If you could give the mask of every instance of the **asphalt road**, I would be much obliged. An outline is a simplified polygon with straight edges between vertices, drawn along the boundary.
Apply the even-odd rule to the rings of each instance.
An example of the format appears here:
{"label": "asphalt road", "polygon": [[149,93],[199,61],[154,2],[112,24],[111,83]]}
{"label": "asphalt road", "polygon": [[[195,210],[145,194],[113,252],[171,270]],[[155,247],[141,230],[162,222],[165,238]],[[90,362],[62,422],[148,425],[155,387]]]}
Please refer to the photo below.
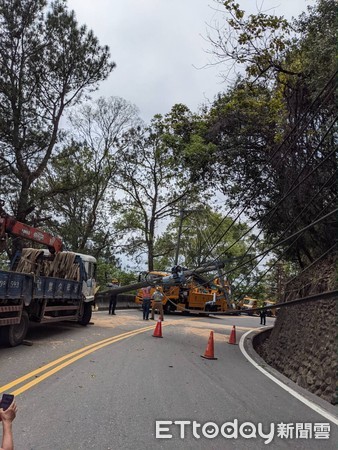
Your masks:
{"label": "asphalt road", "polygon": [[[10,349],[0,348],[0,391],[15,393],[19,409],[14,425],[15,450],[140,449],[258,449],[262,448],[283,449],[335,449],[337,440],[337,427],[296,399],[262,374],[244,358],[238,345],[229,345],[228,340],[232,325],[236,326],[237,344],[242,333],[259,326],[259,317],[193,317],[178,315],[166,316],[162,329],[163,339],[152,337],[156,323],[141,320],[141,312],[134,311],[118,311],[116,316],[110,316],[105,312],[93,313],[93,325],[84,328],[74,324],[55,324],[51,326],[36,326],[31,329],[28,338],[34,344]],[[313,432],[325,423],[330,423],[330,439],[306,438],[309,428]],[[211,329],[214,332],[215,361],[201,358],[205,351]],[[277,437],[277,430],[287,429],[287,423],[289,432],[293,427],[294,439]],[[158,424],[157,434],[173,437],[156,438],[156,421],[173,422],[166,425]],[[271,432],[270,437],[262,437],[259,422],[263,427],[263,434]],[[227,438],[221,435],[234,436],[237,427],[238,437]],[[268,318],[267,325],[272,324],[274,319]],[[176,421],[188,421],[185,425]],[[86,351],[75,352],[85,347]]]}

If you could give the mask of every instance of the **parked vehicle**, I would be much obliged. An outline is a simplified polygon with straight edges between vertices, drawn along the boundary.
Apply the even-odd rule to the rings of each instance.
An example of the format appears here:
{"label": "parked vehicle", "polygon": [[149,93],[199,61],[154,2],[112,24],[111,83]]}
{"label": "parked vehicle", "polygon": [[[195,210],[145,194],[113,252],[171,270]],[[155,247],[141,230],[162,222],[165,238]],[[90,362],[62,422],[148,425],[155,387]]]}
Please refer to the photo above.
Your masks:
{"label": "parked vehicle", "polygon": [[[248,296],[245,296],[239,303],[240,311],[243,313],[247,313],[248,315],[252,315],[256,314],[259,315],[259,311],[253,311],[253,309],[268,306],[272,306],[276,303],[275,302],[271,300],[259,300],[252,298]],[[266,309],[267,315],[267,316],[274,317],[277,315],[278,308],[272,308],[267,310]]]}
{"label": "parked vehicle", "polygon": [[7,235],[24,238],[45,246],[49,249],[24,248],[21,252],[16,254],[11,262],[9,270],[0,270],[0,343],[11,346],[19,345],[25,339],[30,321],[44,323],[67,320],[76,321],[82,325],[86,325],[90,322],[96,286],[96,259],[92,256],[66,251],[62,251],[63,244],[61,239],[34,227],[19,222],[4,212],[0,202],[0,245],[4,250]]}
{"label": "parked vehicle", "polygon": [[[228,299],[229,288],[228,284],[224,287],[220,284],[218,278],[212,281],[201,274],[203,267],[196,271],[183,270],[182,268],[177,269],[173,268],[172,273],[156,271],[148,272],[143,272],[140,274],[139,281],[147,281],[152,287],[151,294],[158,285],[164,294],[163,304],[165,313],[169,313],[175,311],[190,312],[188,311],[223,312],[233,308]],[[142,304],[142,289],[138,289],[135,299],[136,304]],[[204,271],[211,271],[210,267]]]}
{"label": "parked vehicle", "polygon": [[[278,313],[278,309],[280,308],[272,308],[267,310],[267,315],[270,317],[276,317]],[[276,302],[271,300],[265,300],[264,302],[264,306],[272,306],[276,304]]]}
{"label": "parked vehicle", "polygon": [[258,313],[251,311],[254,309],[259,307],[258,304],[258,300],[247,296],[246,296],[239,302],[240,310],[242,313],[246,313],[249,315],[257,314]]}

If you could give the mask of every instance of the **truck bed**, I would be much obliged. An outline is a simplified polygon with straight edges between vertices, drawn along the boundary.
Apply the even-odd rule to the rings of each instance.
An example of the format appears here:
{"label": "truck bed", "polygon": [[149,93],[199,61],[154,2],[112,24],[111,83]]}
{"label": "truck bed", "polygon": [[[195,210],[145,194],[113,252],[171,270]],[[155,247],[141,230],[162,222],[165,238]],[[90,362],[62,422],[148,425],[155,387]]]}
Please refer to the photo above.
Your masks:
{"label": "truck bed", "polygon": [[52,277],[36,277],[32,274],[14,272],[0,270],[0,326],[12,325],[19,324],[24,307],[27,312],[30,320],[41,322],[57,320],[76,320],[82,297],[82,282]]}

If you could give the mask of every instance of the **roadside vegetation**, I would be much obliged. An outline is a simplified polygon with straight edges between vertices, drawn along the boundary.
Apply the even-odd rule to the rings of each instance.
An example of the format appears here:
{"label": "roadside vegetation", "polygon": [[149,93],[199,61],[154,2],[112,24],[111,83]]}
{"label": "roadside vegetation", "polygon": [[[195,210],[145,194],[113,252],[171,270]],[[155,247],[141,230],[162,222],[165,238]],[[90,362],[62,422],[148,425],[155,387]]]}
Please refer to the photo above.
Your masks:
{"label": "roadside vegetation", "polygon": [[[95,255],[99,262],[99,283],[104,287],[111,278],[118,278],[123,285],[134,280],[136,270],[167,270],[176,263],[193,268],[210,261],[225,260],[224,273],[233,286],[233,292],[238,298],[246,293],[263,298],[276,298],[276,293],[288,277],[293,277],[316,261],[334,255],[336,188],[336,115],[335,92],[336,68],[336,6],[334,0],[319,0],[299,17],[289,21],[262,11],[249,15],[234,1],[214,1],[219,10],[218,25],[210,24],[208,37],[210,52],[224,77],[224,88],[211,105],[202,105],[195,113],[183,104],[175,104],[166,115],[155,115],[148,125],[139,118],[138,107],[119,97],[90,99],[90,95],[114,70],[115,64],[107,46],[101,45],[93,32],[78,24],[74,13],[68,10],[66,1],[58,0],[51,4],[44,0],[0,0],[0,50],[3,63],[0,69],[0,198],[4,200],[7,212],[23,222],[40,227],[61,236],[69,250]],[[9,256],[19,247],[15,240],[8,248]]]}

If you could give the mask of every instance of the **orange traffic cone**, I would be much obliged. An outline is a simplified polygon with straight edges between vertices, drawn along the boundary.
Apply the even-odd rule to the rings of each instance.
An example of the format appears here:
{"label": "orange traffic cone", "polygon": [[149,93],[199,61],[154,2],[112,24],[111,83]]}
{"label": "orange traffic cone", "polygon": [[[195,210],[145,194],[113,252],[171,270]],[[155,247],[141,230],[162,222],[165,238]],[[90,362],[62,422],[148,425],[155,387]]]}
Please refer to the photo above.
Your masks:
{"label": "orange traffic cone", "polygon": [[236,342],[236,331],[235,326],[233,326],[229,339],[228,343],[230,344],[234,344],[235,346]]}
{"label": "orange traffic cone", "polygon": [[155,328],[154,332],[152,336],[154,337],[158,337],[160,338],[164,337],[162,335],[162,331],[161,320],[158,320],[158,321]]}
{"label": "orange traffic cone", "polygon": [[206,359],[216,360],[218,359],[214,357],[214,342],[213,331],[211,331],[210,334],[208,342],[204,355],[202,355],[200,356]]}

